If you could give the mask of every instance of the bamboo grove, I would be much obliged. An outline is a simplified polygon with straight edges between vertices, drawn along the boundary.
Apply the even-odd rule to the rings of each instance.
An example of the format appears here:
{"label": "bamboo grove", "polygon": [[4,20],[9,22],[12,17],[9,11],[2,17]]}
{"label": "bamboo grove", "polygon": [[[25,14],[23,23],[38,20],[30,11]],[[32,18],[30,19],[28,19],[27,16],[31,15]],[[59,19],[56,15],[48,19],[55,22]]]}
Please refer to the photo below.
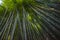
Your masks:
{"label": "bamboo grove", "polygon": [[2,2],[0,5],[0,40],[60,40],[60,0],[1,0]]}

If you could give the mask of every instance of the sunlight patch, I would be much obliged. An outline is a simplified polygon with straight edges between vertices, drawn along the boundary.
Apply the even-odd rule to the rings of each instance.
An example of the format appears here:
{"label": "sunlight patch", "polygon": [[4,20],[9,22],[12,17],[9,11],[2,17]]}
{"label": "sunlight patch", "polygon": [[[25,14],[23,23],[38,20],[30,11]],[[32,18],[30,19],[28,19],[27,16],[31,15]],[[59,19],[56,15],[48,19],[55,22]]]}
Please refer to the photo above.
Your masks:
{"label": "sunlight patch", "polygon": [[2,1],[0,0],[0,6],[2,3]]}

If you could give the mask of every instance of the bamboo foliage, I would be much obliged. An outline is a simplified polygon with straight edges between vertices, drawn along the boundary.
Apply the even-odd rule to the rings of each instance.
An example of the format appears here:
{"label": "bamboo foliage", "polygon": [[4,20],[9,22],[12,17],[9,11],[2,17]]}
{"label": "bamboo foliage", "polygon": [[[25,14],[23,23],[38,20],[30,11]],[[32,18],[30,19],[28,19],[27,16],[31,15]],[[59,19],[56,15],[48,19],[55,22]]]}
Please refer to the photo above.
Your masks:
{"label": "bamboo foliage", "polygon": [[0,6],[0,40],[60,40],[60,8],[57,7],[60,5],[59,3],[57,5],[56,2],[59,2],[60,2],[60,0],[2,0],[2,4]]}

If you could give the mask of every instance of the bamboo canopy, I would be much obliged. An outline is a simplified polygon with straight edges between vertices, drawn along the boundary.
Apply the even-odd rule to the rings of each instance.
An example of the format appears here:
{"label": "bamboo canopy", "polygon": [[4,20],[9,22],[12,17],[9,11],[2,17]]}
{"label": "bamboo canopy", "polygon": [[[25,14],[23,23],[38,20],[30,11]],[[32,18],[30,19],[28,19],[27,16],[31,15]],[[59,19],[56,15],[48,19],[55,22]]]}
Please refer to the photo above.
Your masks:
{"label": "bamboo canopy", "polygon": [[60,0],[0,0],[0,40],[60,40]]}

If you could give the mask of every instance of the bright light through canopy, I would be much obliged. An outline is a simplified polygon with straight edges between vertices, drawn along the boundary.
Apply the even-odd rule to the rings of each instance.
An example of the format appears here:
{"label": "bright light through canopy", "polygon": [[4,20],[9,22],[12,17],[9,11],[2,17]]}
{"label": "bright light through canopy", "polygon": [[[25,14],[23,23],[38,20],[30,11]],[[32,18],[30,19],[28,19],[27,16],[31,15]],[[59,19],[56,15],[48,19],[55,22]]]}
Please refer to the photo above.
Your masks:
{"label": "bright light through canopy", "polygon": [[2,4],[2,1],[0,0],[0,4]]}

